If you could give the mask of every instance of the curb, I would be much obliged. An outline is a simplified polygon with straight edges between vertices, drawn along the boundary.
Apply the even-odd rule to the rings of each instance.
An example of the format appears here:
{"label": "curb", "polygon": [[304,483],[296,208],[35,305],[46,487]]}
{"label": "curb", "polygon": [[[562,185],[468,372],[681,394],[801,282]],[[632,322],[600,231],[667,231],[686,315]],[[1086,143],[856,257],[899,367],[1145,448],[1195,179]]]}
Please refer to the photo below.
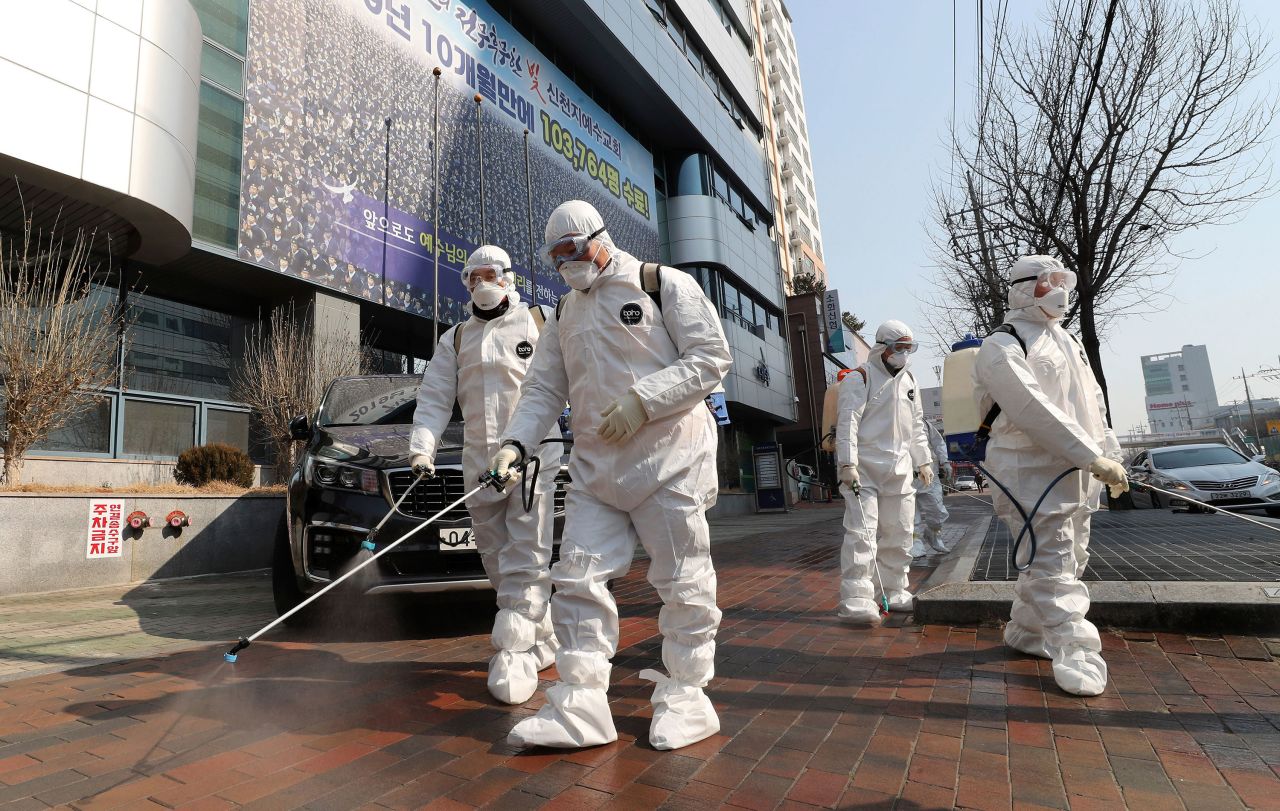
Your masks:
{"label": "curb", "polygon": [[[1088,619],[1099,625],[1138,629],[1184,632],[1204,632],[1271,635],[1280,632],[1280,582],[1124,582],[1102,581],[1087,583],[1092,597]],[[956,549],[918,589],[913,613],[916,624],[956,624],[1007,621],[1012,606],[1014,581],[968,581],[992,517],[974,522]]]}

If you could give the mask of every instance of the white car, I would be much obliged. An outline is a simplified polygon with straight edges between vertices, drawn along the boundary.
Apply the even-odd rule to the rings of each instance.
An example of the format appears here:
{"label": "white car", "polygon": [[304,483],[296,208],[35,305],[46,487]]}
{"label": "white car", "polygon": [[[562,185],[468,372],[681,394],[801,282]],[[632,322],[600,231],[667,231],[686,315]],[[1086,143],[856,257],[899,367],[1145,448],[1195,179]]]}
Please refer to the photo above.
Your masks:
{"label": "white car", "polygon": [[[1147,482],[1162,489],[1185,494],[1190,498],[1226,509],[1264,509],[1269,516],[1280,516],[1280,473],[1260,463],[1259,458],[1249,459],[1226,445],[1213,443],[1161,447],[1139,453],[1130,464],[1130,476],[1138,482]],[[1182,499],[1173,499],[1161,494],[1160,500],[1169,502],[1170,506],[1185,506],[1195,512],[1203,509]]]}
{"label": "white car", "polygon": [[963,475],[958,477],[955,482],[955,489],[961,491],[977,489],[976,479],[972,476]]}

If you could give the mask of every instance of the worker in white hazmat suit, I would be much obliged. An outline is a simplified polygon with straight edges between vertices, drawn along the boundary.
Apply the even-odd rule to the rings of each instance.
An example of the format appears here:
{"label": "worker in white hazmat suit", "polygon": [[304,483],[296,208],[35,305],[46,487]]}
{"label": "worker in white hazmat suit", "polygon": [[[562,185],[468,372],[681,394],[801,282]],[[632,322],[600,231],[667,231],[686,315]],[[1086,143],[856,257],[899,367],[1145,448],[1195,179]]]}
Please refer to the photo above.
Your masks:
{"label": "worker in white hazmat suit", "polygon": [[[457,399],[464,418],[463,480],[476,483],[499,446],[500,434],[515,407],[547,314],[520,302],[507,252],[495,246],[481,246],[469,256],[461,277],[470,292],[470,318],[444,333],[424,373],[417,399],[410,447],[414,472],[434,475],[434,456]],[[532,508],[526,511],[519,486],[483,490],[467,499],[475,540],[488,578],[496,590],[499,609],[491,637],[496,653],[489,663],[488,686],[493,696],[504,703],[521,704],[536,692],[539,671],[553,664],[556,644],[549,614],[550,582],[549,564],[552,550],[554,478],[558,471],[562,445],[530,443],[530,449],[538,453],[542,464],[533,487]]]}
{"label": "worker in white hazmat suit", "polygon": [[915,480],[915,504],[914,541],[911,553],[913,557],[934,552],[944,553],[949,551],[938,535],[949,516],[944,500],[943,481],[951,479],[946,443],[942,435],[929,420],[924,420],[928,442],[936,469],[934,478],[926,485],[923,477]]}
{"label": "worker in white hazmat suit", "polygon": [[[1076,276],[1051,256],[1030,256],[1019,259],[1009,272],[1008,314],[1005,325],[982,342],[973,373],[981,413],[988,414],[994,402],[1001,410],[992,423],[985,461],[990,474],[1004,485],[1028,513],[1054,478],[1074,466],[1080,469],[1056,483],[1032,520],[1038,548],[1033,564],[1018,576],[1011,618],[1004,631],[1005,643],[1020,651],[1052,660],[1055,680],[1065,692],[1095,696],[1105,689],[1108,674],[1097,629],[1085,617],[1089,607],[1089,590],[1080,580],[1086,564],[1090,516],[1102,481],[1117,495],[1128,488],[1118,443],[1107,422],[1103,395],[1081,346],[1061,327]],[[1024,520],[999,488],[992,488],[997,513],[1016,537]]]}
{"label": "worker in white hazmat suit", "polygon": [[663,637],[662,660],[669,674],[643,670],[640,677],[655,681],[650,741],[657,749],[676,749],[718,732],[718,715],[703,690],[714,674],[714,638],[720,619],[705,510],[716,501],[716,425],[703,400],[720,385],[732,362],[718,314],[692,276],[675,269],[643,264],[614,245],[597,210],[583,201],[569,201],[552,212],[546,227],[543,254],[573,289],[561,301],[546,330],[517,409],[504,435],[507,443],[491,462],[499,477],[529,452],[530,443],[547,431],[567,399],[572,403],[574,440],[560,559],[551,571],[556,588],[551,613],[561,648],[556,657],[560,681],[548,690],[545,707],[513,728],[509,741],[522,746],[582,747],[608,743],[618,738],[605,695],[619,638],[618,611],[606,583],[627,574],[638,540],[650,558],[648,578],[664,602],[657,621]]}
{"label": "worker in white hazmat suit", "polygon": [[836,452],[840,489],[846,503],[844,520],[845,536],[841,553],[840,617],[855,625],[873,625],[881,620],[877,602],[883,597],[891,611],[911,611],[914,598],[908,590],[914,511],[913,475],[918,475],[926,487],[934,482],[933,462],[925,432],[922,408],[916,380],[906,366],[917,346],[907,325],[892,319],[879,326],[869,359],[840,383],[836,438]]}

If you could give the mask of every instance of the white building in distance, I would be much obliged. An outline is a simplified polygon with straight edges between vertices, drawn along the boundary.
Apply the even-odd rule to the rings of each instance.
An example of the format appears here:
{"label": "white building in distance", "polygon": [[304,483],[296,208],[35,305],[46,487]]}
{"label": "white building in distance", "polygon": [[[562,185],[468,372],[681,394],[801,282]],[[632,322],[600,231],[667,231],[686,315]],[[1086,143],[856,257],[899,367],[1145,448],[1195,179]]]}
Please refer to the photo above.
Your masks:
{"label": "white building in distance", "polygon": [[1219,405],[1206,345],[1183,345],[1182,351],[1142,356],[1141,363],[1145,389],[1145,403],[1150,432],[1158,434],[1213,427],[1213,416]]}

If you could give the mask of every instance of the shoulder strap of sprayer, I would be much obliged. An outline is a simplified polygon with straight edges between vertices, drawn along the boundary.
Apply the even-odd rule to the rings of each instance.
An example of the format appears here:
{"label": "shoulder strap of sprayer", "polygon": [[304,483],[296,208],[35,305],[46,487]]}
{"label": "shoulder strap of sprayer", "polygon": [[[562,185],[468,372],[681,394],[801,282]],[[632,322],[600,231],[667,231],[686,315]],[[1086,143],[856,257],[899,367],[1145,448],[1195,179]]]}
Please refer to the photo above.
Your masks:
{"label": "shoulder strap of sprayer", "polygon": [[[643,263],[641,270],[641,288],[651,298],[659,314],[662,310],[661,285],[661,265],[654,263]],[[558,320],[562,314],[565,306],[573,291],[570,291],[559,299],[556,306],[556,314]]]}
{"label": "shoulder strap of sprayer", "polygon": [[[992,406],[984,417],[977,432],[978,440],[984,440],[989,437],[992,425],[1001,412],[1000,404],[993,402]],[[992,331],[992,335],[1000,332],[1014,337],[1025,356],[1027,352],[1027,347],[1024,341],[1011,324],[1004,323]]]}
{"label": "shoulder strap of sprayer", "polygon": [[534,305],[529,307],[529,312],[539,333],[541,333],[546,322],[546,314],[542,305]]}
{"label": "shoulder strap of sprayer", "polygon": [[465,327],[468,322],[467,321],[463,321],[454,328],[453,339],[453,347],[455,351],[455,355],[459,354],[462,341],[463,328]]}

